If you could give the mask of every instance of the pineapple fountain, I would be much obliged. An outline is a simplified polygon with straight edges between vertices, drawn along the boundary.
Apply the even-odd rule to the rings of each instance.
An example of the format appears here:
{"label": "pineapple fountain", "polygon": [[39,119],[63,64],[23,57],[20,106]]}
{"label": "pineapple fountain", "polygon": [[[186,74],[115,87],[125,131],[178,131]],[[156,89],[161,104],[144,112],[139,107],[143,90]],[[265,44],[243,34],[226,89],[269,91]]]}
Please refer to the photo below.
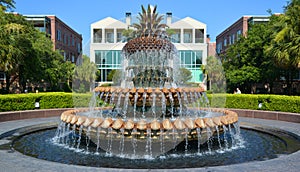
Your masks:
{"label": "pineapple fountain", "polygon": [[175,148],[178,144],[183,143],[187,154],[189,141],[193,140],[198,142],[198,151],[203,143],[209,142],[211,137],[229,131],[233,126],[237,132],[231,132],[239,135],[237,124],[238,118],[237,113],[227,110],[210,109],[204,89],[200,87],[183,87],[179,81],[180,75],[179,71],[177,51],[175,47],[169,40],[164,29],[166,25],[160,23],[163,18],[156,13],[156,6],[152,9],[149,5],[146,11],[142,5],[143,13],[140,13],[140,24],[134,24],[136,37],[127,42],[122,51],[123,59],[123,67],[119,85],[110,87],[95,87],[94,92],[97,101],[102,101],[104,106],[85,109],[79,109],[66,111],[61,114],[61,123],[58,128],[57,137],[60,142],[67,142],[67,137],[65,133],[73,132],[80,135],[85,134],[89,141],[87,143],[91,141],[97,145],[97,151],[102,150],[111,155],[132,158],[151,158],[159,156]]}

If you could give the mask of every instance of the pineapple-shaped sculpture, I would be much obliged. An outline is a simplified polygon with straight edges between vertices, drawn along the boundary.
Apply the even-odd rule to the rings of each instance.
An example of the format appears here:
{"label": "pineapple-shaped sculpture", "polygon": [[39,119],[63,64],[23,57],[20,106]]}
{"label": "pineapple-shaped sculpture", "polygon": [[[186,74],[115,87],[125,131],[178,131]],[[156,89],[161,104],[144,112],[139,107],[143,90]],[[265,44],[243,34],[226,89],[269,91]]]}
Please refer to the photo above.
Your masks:
{"label": "pineapple-shaped sculpture", "polygon": [[153,6],[148,5],[147,11],[142,5],[142,12],[139,13],[138,17],[139,23],[134,23],[133,26],[135,28],[134,35],[135,33],[135,38],[131,40],[123,47],[123,51],[126,69],[126,80],[133,82],[134,87],[141,87],[145,88],[154,87],[159,87],[161,88],[166,86],[166,82],[169,83],[173,81],[173,58],[176,53],[175,47],[167,38],[165,30],[167,25],[163,23],[164,17],[156,12],[157,6],[151,7]]}
{"label": "pineapple-shaped sculpture", "polygon": [[150,37],[153,36],[165,36],[165,29],[167,26],[166,24],[162,23],[161,23],[164,19],[162,15],[159,16],[157,12],[156,13],[157,6],[155,5],[152,9],[150,5],[149,4],[147,10],[145,9],[143,5],[141,6],[142,10],[142,13],[139,13],[138,19],[139,21],[139,23],[134,23],[133,26],[136,30],[134,32],[135,36],[139,37],[146,36]]}

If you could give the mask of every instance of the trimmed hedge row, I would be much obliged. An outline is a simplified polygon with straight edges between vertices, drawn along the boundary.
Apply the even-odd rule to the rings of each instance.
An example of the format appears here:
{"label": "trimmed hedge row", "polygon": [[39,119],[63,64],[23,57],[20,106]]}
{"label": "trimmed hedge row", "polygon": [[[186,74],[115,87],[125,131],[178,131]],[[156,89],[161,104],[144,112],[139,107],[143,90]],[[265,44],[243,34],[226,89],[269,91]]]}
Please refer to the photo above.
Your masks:
{"label": "trimmed hedge row", "polygon": [[[91,94],[78,94],[59,92],[53,93],[40,93],[16,94],[0,95],[0,112],[6,111],[10,111],[31,110],[35,109],[35,102],[39,102],[40,109],[61,108],[84,107],[88,107],[92,96]],[[261,110],[278,111],[287,112],[300,113],[300,96],[269,95],[251,94],[206,94],[211,103],[211,107],[224,107],[224,103],[226,108],[244,109]],[[261,102],[261,108],[258,107]]]}
{"label": "trimmed hedge row", "polygon": [[[226,97],[226,103],[225,107],[227,108],[244,109],[261,110],[276,111],[289,112],[296,113],[300,113],[300,96],[294,96],[276,95],[272,95],[250,94],[227,94]],[[218,103],[212,101],[218,100],[221,102],[220,100],[224,100],[225,96],[224,94],[209,94],[207,95],[211,103],[216,107],[217,107]],[[260,103],[260,108],[259,106]]]}
{"label": "trimmed hedge row", "polygon": [[[31,110],[35,109],[35,103],[39,101],[39,105],[40,109],[61,108],[83,107],[88,107],[91,98],[91,94],[76,94],[60,92],[56,92],[52,93],[41,93],[35,94],[37,93],[19,94],[14,94],[0,95],[0,112],[9,111]],[[73,102],[74,99],[74,104]]]}

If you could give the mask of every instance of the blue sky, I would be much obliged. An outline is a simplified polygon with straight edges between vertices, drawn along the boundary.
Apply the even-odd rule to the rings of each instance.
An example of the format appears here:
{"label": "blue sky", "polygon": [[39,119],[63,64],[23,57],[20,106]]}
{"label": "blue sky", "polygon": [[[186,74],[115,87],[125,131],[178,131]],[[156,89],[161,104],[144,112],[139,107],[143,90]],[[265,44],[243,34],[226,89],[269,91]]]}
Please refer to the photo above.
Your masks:
{"label": "blue sky", "polygon": [[16,3],[14,11],[23,14],[47,14],[55,15],[79,33],[83,35],[83,46],[88,45],[90,40],[90,24],[109,16],[118,19],[123,19],[126,12],[130,12],[134,15],[138,14],[141,10],[141,5],[147,6],[148,4],[157,5],[157,11],[162,14],[168,12],[172,12],[173,16],[177,18],[183,18],[188,16],[207,24],[207,32],[210,36],[212,41],[214,41],[217,35],[243,15],[268,15],[267,9],[271,9],[273,13],[281,13],[288,0],[211,0],[207,1],[195,0],[15,0]]}

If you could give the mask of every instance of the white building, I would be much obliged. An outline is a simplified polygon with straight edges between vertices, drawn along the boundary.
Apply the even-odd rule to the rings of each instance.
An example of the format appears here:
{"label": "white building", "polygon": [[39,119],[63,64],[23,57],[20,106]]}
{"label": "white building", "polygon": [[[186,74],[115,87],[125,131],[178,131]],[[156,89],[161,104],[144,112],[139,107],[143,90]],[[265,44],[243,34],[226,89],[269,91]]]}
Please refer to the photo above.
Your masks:
{"label": "white building", "polygon": [[[90,56],[91,61],[94,62],[101,71],[101,82],[109,82],[106,77],[110,71],[114,69],[121,69],[121,50],[126,43],[123,38],[122,33],[125,30],[131,27],[133,18],[130,13],[126,13],[126,17],[124,22],[110,17],[108,17],[91,24],[91,33]],[[203,79],[203,75],[201,69],[201,64],[206,64],[207,53],[206,32],[206,24],[189,17],[184,18],[176,21],[172,18],[172,13],[166,13],[165,18],[166,23],[175,33],[171,35],[171,39],[178,51],[181,62],[181,67],[189,69],[192,73],[193,78],[189,81],[200,83]]]}

